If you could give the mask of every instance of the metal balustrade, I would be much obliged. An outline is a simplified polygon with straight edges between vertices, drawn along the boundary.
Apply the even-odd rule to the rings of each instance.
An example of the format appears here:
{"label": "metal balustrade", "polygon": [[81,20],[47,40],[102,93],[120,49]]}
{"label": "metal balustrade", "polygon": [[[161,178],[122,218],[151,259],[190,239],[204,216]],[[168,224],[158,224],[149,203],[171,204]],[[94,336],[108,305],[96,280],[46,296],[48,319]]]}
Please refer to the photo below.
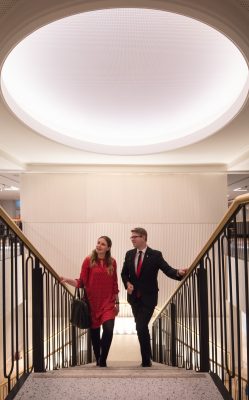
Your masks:
{"label": "metal balustrade", "polygon": [[153,357],[155,361],[178,367],[209,373],[225,385],[232,398],[240,400],[248,398],[248,381],[249,339],[248,341],[249,325],[248,268],[249,221],[249,195],[243,195],[236,199],[204,248],[191,266],[187,275],[159,313],[153,324]]}
{"label": "metal balustrade", "polygon": [[[193,369],[197,371],[208,372],[225,385],[232,398],[240,400],[248,398],[249,320],[248,263],[249,219],[248,207],[249,203],[249,195],[243,195],[236,199],[210,239],[191,266],[188,273],[157,316],[153,324],[153,357],[155,361],[180,368]],[[13,396],[30,372],[41,372],[83,364],[93,361],[89,333],[70,326],[70,315],[72,294],[67,287],[59,282],[59,276],[33,246],[4,211],[0,207],[0,282],[1,286],[0,307],[1,326],[0,331],[1,348],[0,371],[1,384],[0,389],[0,399]]]}
{"label": "metal balustrade", "polygon": [[11,397],[30,372],[44,372],[50,370],[83,364],[92,361],[92,355],[88,330],[80,330],[71,326],[70,321],[72,294],[67,287],[59,282],[59,276],[33,246],[1,207],[0,209],[0,282],[1,286],[0,311],[1,324],[0,329],[0,352],[1,356],[0,363],[0,399]]}

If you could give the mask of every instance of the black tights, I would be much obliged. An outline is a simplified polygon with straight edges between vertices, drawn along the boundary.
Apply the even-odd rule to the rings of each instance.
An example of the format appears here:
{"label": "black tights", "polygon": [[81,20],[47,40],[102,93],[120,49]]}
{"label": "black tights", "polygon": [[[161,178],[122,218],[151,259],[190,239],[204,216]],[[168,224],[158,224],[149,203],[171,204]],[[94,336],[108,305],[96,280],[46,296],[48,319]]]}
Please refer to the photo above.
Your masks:
{"label": "black tights", "polygon": [[95,329],[91,329],[91,338],[94,354],[97,362],[100,362],[100,365],[106,363],[106,360],[108,355],[112,340],[113,336],[114,322],[114,320],[107,320],[102,324],[103,330],[102,336],[100,339],[100,327]]}

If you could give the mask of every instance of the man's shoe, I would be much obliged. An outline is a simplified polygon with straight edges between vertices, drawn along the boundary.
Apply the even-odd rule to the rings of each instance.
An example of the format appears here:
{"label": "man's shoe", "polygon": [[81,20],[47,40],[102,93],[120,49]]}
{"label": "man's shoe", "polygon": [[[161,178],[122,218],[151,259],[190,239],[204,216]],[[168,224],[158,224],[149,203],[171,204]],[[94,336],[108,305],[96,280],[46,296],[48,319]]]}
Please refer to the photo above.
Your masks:
{"label": "man's shoe", "polygon": [[99,363],[99,367],[107,367],[106,360],[101,360],[101,359],[100,357]]}
{"label": "man's shoe", "polygon": [[150,361],[146,362],[142,362],[141,367],[152,367],[152,362]]}

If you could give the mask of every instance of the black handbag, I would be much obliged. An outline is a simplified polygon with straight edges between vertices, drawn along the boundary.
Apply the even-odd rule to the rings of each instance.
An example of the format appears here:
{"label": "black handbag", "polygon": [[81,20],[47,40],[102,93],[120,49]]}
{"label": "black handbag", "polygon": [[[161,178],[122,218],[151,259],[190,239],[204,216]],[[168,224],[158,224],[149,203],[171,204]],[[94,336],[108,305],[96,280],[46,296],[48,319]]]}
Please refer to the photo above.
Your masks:
{"label": "black handbag", "polygon": [[71,308],[71,316],[70,321],[72,325],[77,327],[81,329],[87,329],[89,328],[91,323],[90,318],[90,312],[88,302],[85,295],[81,298],[79,288],[76,288],[75,291],[74,297],[72,301]]}

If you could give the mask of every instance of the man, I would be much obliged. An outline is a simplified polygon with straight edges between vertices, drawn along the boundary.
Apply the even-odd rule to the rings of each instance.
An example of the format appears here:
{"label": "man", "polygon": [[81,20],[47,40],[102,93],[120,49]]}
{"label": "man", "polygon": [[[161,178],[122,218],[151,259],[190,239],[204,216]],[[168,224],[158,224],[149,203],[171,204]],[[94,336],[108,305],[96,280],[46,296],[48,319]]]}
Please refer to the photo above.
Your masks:
{"label": "man", "polygon": [[145,229],[139,227],[133,229],[131,239],[134,249],[130,250],[126,253],[125,259],[121,275],[124,285],[127,290],[127,299],[131,306],[133,314],[135,319],[138,338],[140,345],[142,360],[141,367],[151,367],[151,351],[150,336],[148,326],[150,320],[153,314],[158,298],[158,285],[157,278],[159,269],[166,275],[172,279],[181,280],[186,273],[188,269],[174,269],[164,260],[160,251],[154,250],[147,246],[147,233]]}

